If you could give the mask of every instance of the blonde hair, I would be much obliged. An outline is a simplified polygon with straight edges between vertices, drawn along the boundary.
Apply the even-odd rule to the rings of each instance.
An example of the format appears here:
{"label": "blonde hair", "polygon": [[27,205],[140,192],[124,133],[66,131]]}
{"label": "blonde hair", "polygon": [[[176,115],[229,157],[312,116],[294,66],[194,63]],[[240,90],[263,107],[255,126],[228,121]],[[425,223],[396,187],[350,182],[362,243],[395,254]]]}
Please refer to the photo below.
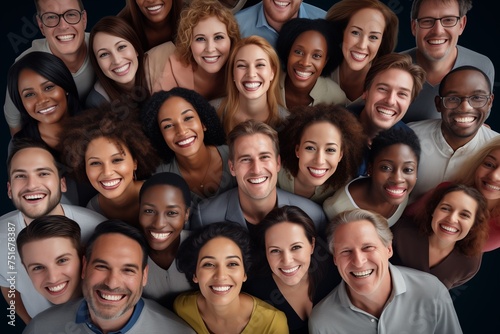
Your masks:
{"label": "blonde hair", "polygon": [[255,45],[261,48],[267,55],[269,59],[271,67],[275,74],[266,93],[267,99],[267,103],[269,110],[269,118],[264,122],[275,128],[280,122],[279,113],[279,106],[285,107],[280,92],[279,82],[280,78],[280,63],[277,53],[267,40],[259,36],[254,35],[245,38],[237,42],[234,46],[227,63],[226,87],[227,97],[222,100],[217,112],[223,124],[225,132],[228,134],[235,125],[233,117],[239,108],[239,92],[234,83],[234,75],[233,71],[237,53],[245,46],[250,45]]}

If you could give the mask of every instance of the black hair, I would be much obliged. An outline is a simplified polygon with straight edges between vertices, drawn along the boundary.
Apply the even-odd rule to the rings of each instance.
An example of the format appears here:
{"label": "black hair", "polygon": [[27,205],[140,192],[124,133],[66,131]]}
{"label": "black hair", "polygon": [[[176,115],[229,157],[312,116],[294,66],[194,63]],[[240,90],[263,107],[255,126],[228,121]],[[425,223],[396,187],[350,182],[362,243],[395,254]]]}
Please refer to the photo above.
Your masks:
{"label": "black hair", "polygon": [[439,88],[439,96],[443,96],[443,87],[445,87],[446,83],[446,82],[450,76],[456,72],[469,70],[472,71],[476,71],[482,74],[488,86],[489,91],[490,93],[492,92],[492,88],[490,80],[486,73],[480,69],[474,66],[468,65],[464,65],[466,66],[461,66],[453,69],[444,76],[440,83]]}
{"label": "black hair", "polygon": [[419,138],[411,128],[401,128],[393,127],[389,129],[381,132],[373,139],[369,155],[369,163],[373,163],[376,157],[383,151],[388,147],[397,144],[402,144],[408,146],[412,150],[415,155],[417,159],[417,166],[420,160],[421,148]]}
{"label": "black hair", "polygon": [[182,176],[171,172],[162,172],[153,175],[145,181],[141,187],[139,194],[139,201],[141,201],[144,193],[150,188],[157,185],[169,185],[179,189],[183,195],[183,199],[187,208],[191,207],[191,192],[187,183]]}

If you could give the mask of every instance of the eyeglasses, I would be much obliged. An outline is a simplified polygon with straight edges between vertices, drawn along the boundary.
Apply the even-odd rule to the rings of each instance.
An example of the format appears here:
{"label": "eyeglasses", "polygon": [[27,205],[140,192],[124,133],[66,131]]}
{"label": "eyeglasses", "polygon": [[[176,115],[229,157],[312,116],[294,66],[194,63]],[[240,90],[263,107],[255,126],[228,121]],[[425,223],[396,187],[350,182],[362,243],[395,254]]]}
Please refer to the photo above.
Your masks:
{"label": "eyeglasses", "polygon": [[52,28],[57,26],[60,22],[61,17],[69,24],[74,25],[80,22],[83,14],[84,10],[80,11],[75,9],[71,9],[61,14],[51,12],[47,12],[39,16],[43,24],[47,27]]}
{"label": "eyeglasses", "polygon": [[440,21],[441,25],[446,28],[453,27],[457,24],[460,18],[459,16],[446,16],[444,17],[438,18],[428,17],[420,18],[416,19],[418,26],[423,29],[430,29],[434,26],[436,21]]}
{"label": "eyeglasses", "polygon": [[485,106],[491,97],[487,95],[473,95],[471,96],[467,96],[461,97],[457,96],[441,97],[440,98],[444,107],[448,109],[456,109],[462,104],[463,100],[467,100],[467,101],[472,108],[481,108]]}

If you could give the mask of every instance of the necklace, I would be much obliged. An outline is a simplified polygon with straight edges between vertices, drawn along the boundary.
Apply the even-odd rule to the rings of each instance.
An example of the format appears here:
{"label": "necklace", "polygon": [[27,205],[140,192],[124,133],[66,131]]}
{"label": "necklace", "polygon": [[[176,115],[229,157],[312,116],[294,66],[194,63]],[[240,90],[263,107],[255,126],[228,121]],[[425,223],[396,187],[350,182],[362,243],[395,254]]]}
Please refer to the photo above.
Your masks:
{"label": "necklace", "polygon": [[208,173],[208,172],[210,168],[212,152],[211,152],[210,148],[208,148],[209,152],[209,158],[207,168],[205,172],[205,174],[202,180],[201,179],[200,188],[204,188],[204,182]]}

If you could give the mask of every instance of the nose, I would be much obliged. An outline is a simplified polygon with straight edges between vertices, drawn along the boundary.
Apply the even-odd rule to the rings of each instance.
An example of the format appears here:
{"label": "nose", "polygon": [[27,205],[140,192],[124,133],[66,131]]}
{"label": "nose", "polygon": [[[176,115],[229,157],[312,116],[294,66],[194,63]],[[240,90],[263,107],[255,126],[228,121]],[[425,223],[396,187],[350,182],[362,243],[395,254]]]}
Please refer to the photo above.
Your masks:
{"label": "nose", "polygon": [[500,180],[500,166],[494,169],[490,172],[490,178],[495,181]]}
{"label": "nose", "polygon": [[227,270],[225,266],[223,265],[219,265],[221,266],[217,266],[215,274],[215,278],[219,280],[225,279],[227,275]]}
{"label": "nose", "polygon": [[404,182],[403,173],[401,169],[400,168],[396,168],[392,174],[391,173],[391,178],[394,183],[400,183]]}
{"label": "nose", "polygon": [[120,57],[116,54],[115,53],[111,53],[110,59],[111,59],[112,64],[118,64],[120,59]]}
{"label": "nose", "polygon": [[389,105],[395,105],[397,96],[397,92],[394,90],[390,90],[387,92],[386,99],[385,98],[386,102]]}
{"label": "nose", "polygon": [[468,100],[469,99],[463,98],[462,97],[461,102],[457,109],[465,111],[473,109],[473,108],[470,104]]}
{"label": "nose", "polygon": [[110,269],[111,270],[108,270],[105,278],[103,282],[108,288],[112,289],[116,288],[120,286],[118,275],[118,272]]}
{"label": "nose", "polygon": [[248,68],[247,73],[248,77],[252,77],[256,76],[256,70],[255,66],[250,65],[249,67],[248,65]]}
{"label": "nose", "polygon": [[187,127],[183,124],[181,123],[183,122],[181,122],[177,124],[176,129],[177,130],[177,134],[182,135],[186,133]]}
{"label": "nose", "polygon": [[36,103],[37,105],[41,105],[47,102],[48,100],[48,98],[44,92],[39,92],[36,96]]}
{"label": "nose", "polygon": [[108,163],[103,163],[103,174],[107,176],[112,175],[114,171],[112,165]]}
{"label": "nose", "polygon": [[282,254],[282,261],[284,264],[288,264],[293,262],[293,258],[292,254],[288,251],[283,251]]}
{"label": "nose", "polygon": [[368,36],[362,36],[358,41],[357,46],[358,48],[362,49],[366,49],[368,44]]}
{"label": "nose", "polygon": [[153,223],[152,226],[156,228],[160,228],[166,225],[166,217],[162,214],[156,214],[153,219]]}
{"label": "nose", "polygon": [[324,151],[319,149],[316,151],[315,158],[314,162],[320,165],[324,163],[325,159]]}
{"label": "nose", "polygon": [[48,283],[54,283],[58,282],[58,272],[56,269],[47,267],[47,279]]}
{"label": "nose", "polygon": [[366,261],[366,258],[365,253],[359,250],[355,250],[352,254],[352,261],[353,265],[359,268],[363,266],[363,265]]}
{"label": "nose", "polygon": [[437,19],[434,25],[430,30],[434,32],[435,33],[442,33],[445,29],[442,25],[441,21]]}
{"label": "nose", "polygon": [[311,62],[311,55],[307,54],[303,54],[305,55],[300,59],[299,64],[300,64],[305,67],[310,66]]}
{"label": "nose", "polygon": [[207,52],[211,52],[215,50],[215,43],[214,41],[209,39],[208,41],[207,39],[206,46],[206,50]]}

